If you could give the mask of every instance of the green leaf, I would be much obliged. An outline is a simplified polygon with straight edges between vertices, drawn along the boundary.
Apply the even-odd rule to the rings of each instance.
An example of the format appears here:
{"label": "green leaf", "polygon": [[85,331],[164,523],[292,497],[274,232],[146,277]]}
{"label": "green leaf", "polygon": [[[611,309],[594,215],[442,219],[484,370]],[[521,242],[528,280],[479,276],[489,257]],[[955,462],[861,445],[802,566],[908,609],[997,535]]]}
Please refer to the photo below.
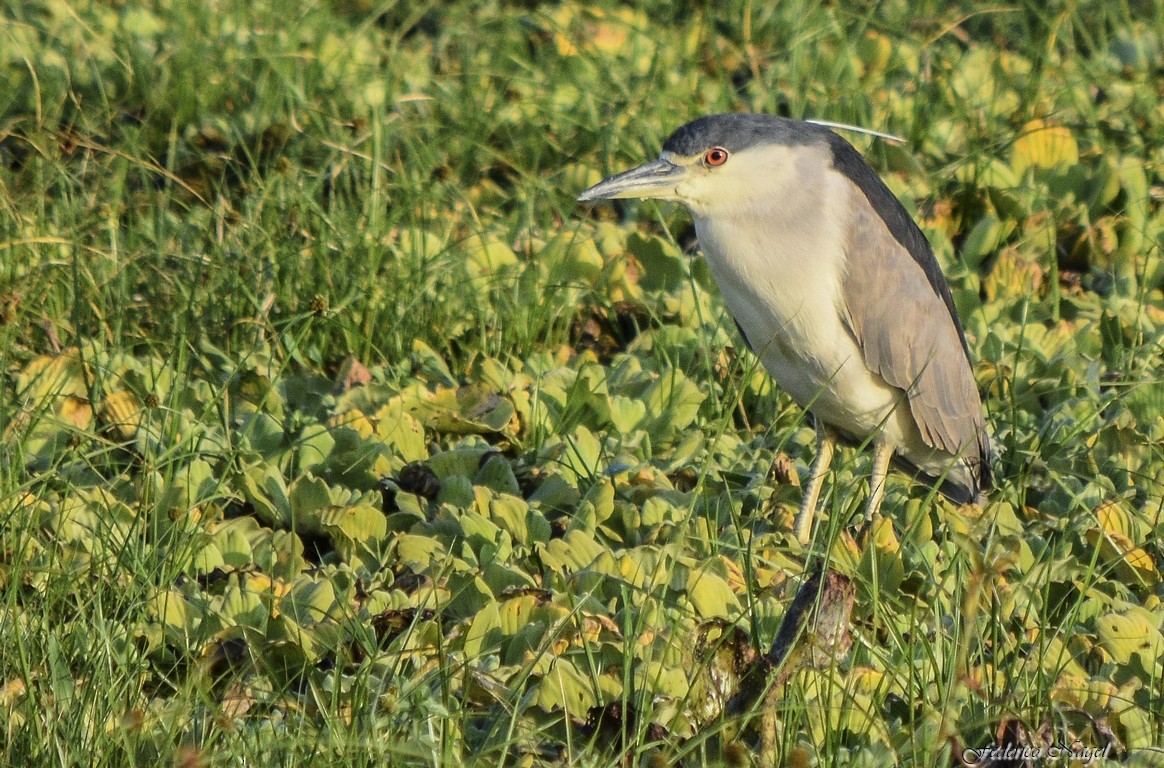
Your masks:
{"label": "green leaf", "polygon": [[418,413],[427,425],[439,432],[454,434],[481,434],[505,431],[515,413],[514,405],[509,399],[497,394],[480,384],[471,384],[454,389],[442,389],[435,392],[427,402],[423,403]]}
{"label": "green leaf", "polygon": [[340,534],[355,542],[371,545],[383,539],[387,533],[387,523],[385,515],[377,508],[367,505],[355,505],[351,506],[330,506],[319,515],[319,522],[322,530],[333,535]]}
{"label": "green leaf", "polygon": [[639,262],[643,268],[639,281],[643,288],[649,290],[672,291],[686,284],[688,272],[687,261],[681,252],[671,243],[657,236],[644,236],[633,232],[627,239],[627,249]]}
{"label": "green leaf", "polygon": [[334,587],[328,579],[317,580],[307,577],[300,577],[290,591],[279,603],[279,610],[300,626],[306,626],[327,619],[338,606]]}
{"label": "green leaf", "polygon": [[709,566],[692,570],[687,579],[686,588],[687,596],[700,618],[720,618],[727,619],[734,618],[742,610],[739,601],[725,578],[716,573]]}
{"label": "green leaf", "polygon": [[615,395],[610,398],[610,420],[614,427],[622,434],[628,434],[642,421],[648,411],[646,405],[640,400],[619,395]]}
{"label": "green leaf", "polygon": [[570,523],[570,530],[579,529],[592,532],[601,524],[608,520],[614,512],[614,485],[610,479],[604,477],[594,484],[587,492],[580,503]]}
{"label": "green leaf", "polygon": [[508,494],[499,494],[488,500],[488,513],[490,519],[509,534],[517,544],[528,546],[532,543],[529,529],[527,523],[529,516],[529,508],[527,503],[519,497]]}
{"label": "green leaf", "polygon": [[560,657],[553,659],[549,669],[537,684],[536,705],[547,712],[564,710],[574,719],[583,721],[587,718],[590,709],[596,705],[597,700],[591,681],[578,670],[570,661]]}
{"label": "green leaf", "polygon": [[260,631],[265,631],[269,610],[258,594],[253,590],[239,585],[236,579],[232,579],[218,604],[217,609],[228,626],[240,625],[250,627]]}
{"label": "green leaf", "polygon": [[478,658],[485,651],[494,651],[500,643],[503,636],[497,602],[489,602],[475,615],[464,636],[464,652],[467,658],[472,659]]}
{"label": "green leaf", "polygon": [[597,543],[590,532],[575,529],[567,531],[563,538],[551,540],[541,551],[541,559],[544,565],[551,570],[575,573],[590,566],[596,559],[606,551],[604,547]]}
{"label": "green leaf", "polygon": [[520,487],[509,461],[500,455],[492,455],[484,463],[474,479],[475,484],[485,486],[498,493],[510,494],[516,496],[521,494]]}
{"label": "green leaf", "polygon": [[662,372],[652,385],[648,387],[642,398],[646,408],[647,418],[646,429],[655,439],[669,439],[687,428],[693,423],[706,396],[687,376],[677,369],[667,369]]}
{"label": "green leaf", "polygon": [[296,521],[297,529],[303,532],[319,533],[318,516],[321,511],[332,503],[332,499],[328,486],[323,480],[308,473],[297,478],[291,485],[288,495],[292,512]]}
{"label": "green leaf", "polygon": [[442,480],[436,499],[439,504],[446,505],[461,509],[466,509],[472,506],[476,500],[473,483],[466,477],[461,475],[452,475]]}
{"label": "green leaf", "polygon": [[404,533],[396,535],[395,544],[396,559],[416,573],[422,573],[427,571],[433,562],[443,560],[446,555],[445,547],[438,541],[429,537]]}
{"label": "green leaf", "polygon": [[376,434],[394,449],[395,453],[406,462],[422,461],[429,455],[423,426],[417,419],[405,411],[403,399],[398,397],[393,399],[375,413]]}
{"label": "green leaf", "polygon": [[326,424],[314,423],[304,427],[296,444],[299,470],[308,471],[323,464],[331,455],[336,443],[335,439]]}
{"label": "green leaf", "polygon": [[1126,665],[1131,659],[1133,654],[1142,653],[1146,656],[1146,661],[1153,666],[1164,649],[1164,640],[1158,627],[1158,621],[1145,610],[1137,608],[1122,614],[1110,613],[1097,620],[1097,631],[1100,643],[1116,662]]}

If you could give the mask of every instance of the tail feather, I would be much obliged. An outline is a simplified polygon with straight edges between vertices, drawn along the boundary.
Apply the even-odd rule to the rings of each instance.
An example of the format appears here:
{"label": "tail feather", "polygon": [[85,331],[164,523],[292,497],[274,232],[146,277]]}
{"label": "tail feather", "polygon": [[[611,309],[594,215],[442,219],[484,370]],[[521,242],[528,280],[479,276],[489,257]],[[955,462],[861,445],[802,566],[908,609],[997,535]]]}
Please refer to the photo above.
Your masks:
{"label": "tail feather", "polygon": [[992,469],[993,453],[989,438],[983,437],[979,446],[981,457],[965,458],[956,461],[944,476],[935,476],[923,471],[896,453],[892,459],[895,466],[918,481],[937,490],[956,504],[984,504],[993,488],[993,473]]}

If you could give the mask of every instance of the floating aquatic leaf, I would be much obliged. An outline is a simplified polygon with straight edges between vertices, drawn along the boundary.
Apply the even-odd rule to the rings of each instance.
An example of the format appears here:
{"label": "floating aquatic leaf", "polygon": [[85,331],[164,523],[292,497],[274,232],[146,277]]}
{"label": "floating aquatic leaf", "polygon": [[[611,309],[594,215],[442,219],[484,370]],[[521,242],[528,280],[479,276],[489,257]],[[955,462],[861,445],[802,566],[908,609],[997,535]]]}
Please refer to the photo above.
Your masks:
{"label": "floating aquatic leaf", "polygon": [[468,508],[474,504],[476,497],[472,481],[462,475],[453,475],[446,478],[441,484],[436,500],[440,504],[463,509]]}
{"label": "floating aquatic leaf", "polygon": [[738,599],[725,578],[714,572],[714,568],[706,566],[691,571],[686,584],[687,595],[700,618],[732,618],[740,612],[741,606]]}
{"label": "floating aquatic leaf", "polygon": [[328,618],[333,618],[332,614],[338,607],[335,590],[330,580],[324,579],[317,580],[304,576],[295,582],[288,594],[279,601],[279,609],[281,613],[291,619],[297,624],[305,627]]}
{"label": "floating aquatic leaf", "polygon": [[1064,126],[1049,125],[1042,120],[1033,120],[1023,126],[1011,149],[1011,164],[1017,174],[1022,174],[1029,168],[1049,169],[1064,165],[1073,165],[1079,161],[1078,148],[1070,129]]}
{"label": "floating aquatic leaf", "polygon": [[495,605],[495,598],[488,585],[480,576],[471,571],[463,571],[448,575],[447,584],[449,597],[442,607],[448,615],[457,619],[475,616],[488,605]]}
{"label": "floating aquatic leaf", "polygon": [[1101,556],[1108,562],[1113,563],[1122,580],[1145,586],[1155,586],[1160,580],[1153,557],[1149,552],[1134,543],[1145,539],[1147,532],[1144,525],[1127,511],[1119,501],[1107,501],[1094,511],[1100,528],[1087,530],[1085,534],[1091,545],[1099,547]]}
{"label": "floating aquatic leaf", "polygon": [[286,447],[286,434],[283,424],[269,413],[259,411],[253,413],[248,416],[241,431],[246,438],[251,448],[265,457],[272,456]]}
{"label": "floating aquatic leaf", "polygon": [[457,387],[457,380],[452,374],[445,360],[434,350],[422,340],[416,339],[412,341],[411,349],[412,367],[421,381],[429,383],[442,387]]}
{"label": "floating aquatic leaf", "polygon": [[150,602],[151,614],[162,624],[166,639],[173,643],[187,643],[203,618],[203,612],[194,605],[178,590],[171,589],[157,593]]}
{"label": "floating aquatic leaf", "polygon": [[323,424],[314,423],[305,427],[295,444],[297,451],[298,463],[301,470],[308,471],[325,463],[330,457],[336,445],[336,440],[330,428]]}
{"label": "floating aquatic leaf", "polygon": [[507,270],[516,266],[518,262],[517,256],[509,246],[495,239],[489,239],[475,234],[465,239],[460,245],[461,258],[479,291],[487,285],[490,280],[505,274]]}
{"label": "floating aquatic leaf", "polygon": [[1113,659],[1122,665],[1128,663],[1134,654],[1142,654],[1146,662],[1146,668],[1151,669],[1164,650],[1164,638],[1161,634],[1158,620],[1138,606],[1124,613],[1110,613],[1096,620],[1096,627],[1100,642]]}
{"label": "floating aquatic leaf", "polygon": [[409,534],[397,534],[395,541],[395,554],[398,561],[417,573],[425,572],[434,561],[443,559],[446,553],[444,546],[436,540],[425,536]]}
{"label": "floating aquatic leaf", "polygon": [[423,463],[442,481],[453,476],[461,476],[467,478],[475,477],[481,465],[482,460],[488,453],[488,449],[482,448],[464,448],[436,454]]}
{"label": "floating aquatic leaf", "polygon": [[639,285],[648,290],[672,291],[686,284],[688,273],[687,262],[682,253],[672,244],[657,236],[646,236],[631,234],[627,240],[627,249],[643,267],[639,279]]}
{"label": "floating aquatic leaf", "polygon": [[53,399],[68,396],[85,399],[89,395],[86,380],[92,375],[86,373],[77,354],[77,349],[73,349],[54,356],[40,356],[29,362],[16,376],[16,391],[31,407],[38,407]]}
{"label": "floating aquatic leaf", "polygon": [[393,447],[395,453],[404,461],[421,461],[428,456],[428,452],[424,429],[418,420],[405,410],[403,399],[394,398],[375,413],[375,433]]}
{"label": "floating aquatic leaf", "polygon": [[993,214],[987,213],[974,225],[963,241],[960,254],[963,260],[972,268],[979,266],[985,259],[996,251],[1015,226],[1013,221],[1003,221]]}
{"label": "floating aquatic leaf", "polygon": [[522,493],[510,462],[498,453],[488,457],[481,466],[474,479],[475,484],[485,486],[496,492],[518,496]]}
{"label": "floating aquatic leaf", "polygon": [[495,547],[507,545],[509,541],[508,534],[499,526],[487,517],[474,509],[469,509],[463,511],[457,518],[464,536],[465,540],[482,559],[491,559],[490,555],[495,551]]}
{"label": "floating aquatic leaf", "polygon": [[598,438],[589,429],[580,426],[557,447],[559,454],[559,468],[567,471],[567,477],[574,480],[588,479],[597,475],[601,469],[602,445]]}
{"label": "floating aquatic leaf", "polygon": [[614,427],[622,434],[629,434],[643,419],[647,413],[647,407],[641,400],[619,395],[610,397],[610,420]]}
{"label": "floating aquatic leaf", "polygon": [[987,157],[982,163],[960,166],[955,172],[955,176],[960,182],[989,190],[1013,190],[1020,186],[1020,181],[1010,164],[998,157]]}
{"label": "floating aquatic leaf", "polygon": [[573,663],[563,657],[553,658],[548,670],[536,684],[536,696],[535,703],[546,712],[565,710],[571,717],[584,721],[590,709],[597,701],[591,680],[582,674]]}
{"label": "floating aquatic leaf", "polygon": [[292,510],[287,489],[280,472],[276,467],[268,465],[255,465],[244,470],[241,476],[245,498],[255,511],[261,521],[273,526],[290,527],[292,520]]}
{"label": "floating aquatic leaf", "polygon": [[505,553],[505,557],[497,556],[490,561],[480,566],[480,576],[492,595],[501,595],[508,591],[535,588],[534,578],[521,569],[512,566],[512,553]]}
{"label": "floating aquatic leaf", "polygon": [[213,544],[221,554],[223,563],[231,568],[242,569],[253,563],[253,552],[248,537],[239,526],[219,526],[214,532],[212,539]]}
{"label": "floating aquatic leaf", "polygon": [[589,532],[575,529],[567,532],[562,538],[552,540],[541,550],[540,557],[544,565],[551,570],[573,573],[590,566],[605,550],[593,537]]}
{"label": "floating aquatic leaf", "polygon": [[557,472],[550,472],[542,479],[537,488],[529,497],[530,504],[545,511],[552,511],[571,509],[578,503],[580,497],[577,488]]}
{"label": "floating aquatic leaf", "polygon": [[1152,717],[1141,708],[1134,706],[1123,706],[1113,714],[1113,719],[1122,730],[1124,747],[1129,750],[1147,751],[1158,752],[1155,736],[1157,732],[1153,724]]}
{"label": "floating aquatic leaf", "polygon": [[349,505],[347,506],[331,506],[323,510],[318,517],[320,527],[323,531],[333,535],[341,535],[354,542],[358,542],[368,546],[374,546],[387,535],[386,517],[380,510],[368,505]]}
{"label": "floating aquatic leaf", "polygon": [[635,689],[650,691],[656,696],[664,696],[680,699],[687,696],[689,688],[688,674],[690,670],[657,661],[648,661],[637,666],[635,670]]}
{"label": "floating aquatic leaf", "polygon": [[332,503],[331,493],[325,481],[308,473],[297,478],[291,485],[287,493],[288,502],[295,520],[297,529],[319,534],[318,516],[321,511]]}
{"label": "floating aquatic leaf", "polygon": [[71,395],[67,395],[60,399],[57,408],[57,415],[64,423],[87,432],[92,426],[94,415],[92,406],[87,399]]}
{"label": "floating aquatic leaf", "polygon": [[678,369],[670,369],[662,372],[652,385],[647,388],[642,397],[647,415],[644,427],[651,434],[659,439],[670,439],[693,423],[706,396],[697,385]]}
{"label": "floating aquatic leaf", "polygon": [[121,390],[108,395],[102,400],[98,409],[98,416],[109,431],[117,438],[124,440],[132,440],[143,417],[142,406],[136,395],[130,391]]}
{"label": "floating aquatic leaf", "polygon": [[484,652],[496,650],[504,635],[497,603],[490,602],[485,605],[473,618],[465,634],[463,649],[466,656],[471,659],[479,657]]}
{"label": "floating aquatic leaf", "polygon": [[1037,296],[1043,291],[1045,278],[1044,270],[1036,260],[1023,258],[1015,248],[1005,247],[1000,251],[990,272],[982,283],[982,290],[989,301],[1007,297],[1028,296]]}
{"label": "floating aquatic leaf", "polygon": [[327,425],[332,430],[342,427],[346,427],[354,430],[363,438],[371,437],[375,431],[375,427],[371,419],[358,408],[351,408],[341,413],[337,413],[328,420]]}
{"label": "floating aquatic leaf", "polygon": [[261,660],[270,673],[285,681],[299,678],[321,658],[327,649],[315,638],[315,627],[305,628],[286,615],[278,614],[271,617],[267,625],[267,643],[262,647]]}
{"label": "floating aquatic leaf", "polygon": [[230,626],[238,625],[250,627],[259,631],[264,631],[270,611],[268,607],[262,600],[260,595],[249,582],[244,586],[240,585],[236,579],[232,579],[221,598],[211,604],[211,608],[221,617],[225,625]]}
{"label": "floating aquatic leaf", "polygon": [[294,580],[306,567],[303,542],[298,535],[286,530],[277,530],[273,531],[264,531],[251,539],[255,563],[269,573],[272,577],[288,581]]}
{"label": "floating aquatic leaf", "polygon": [[490,519],[509,534],[518,545],[529,546],[532,542],[531,534],[528,525],[530,511],[527,503],[519,497],[504,493],[491,496],[488,501],[488,514]]}
{"label": "floating aquatic leaf", "polygon": [[593,286],[603,271],[604,262],[593,240],[572,234],[560,233],[550,240],[537,256],[539,265],[546,270],[546,280],[549,287]]}
{"label": "floating aquatic leaf", "polygon": [[570,528],[591,531],[611,517],[614,511],[614,487],[609,478],[602,478],[591,487],[582,499],[571,521]]}
{"label": "floating aquatic leaf", "polygon": [[507,428],[516,411],[511,401],[481,385],[466,385],[455,389],[445,388],[438,390],[429,397],[418,412],[426,425],[439,432],[455,434],[466,434],[500,432]]}

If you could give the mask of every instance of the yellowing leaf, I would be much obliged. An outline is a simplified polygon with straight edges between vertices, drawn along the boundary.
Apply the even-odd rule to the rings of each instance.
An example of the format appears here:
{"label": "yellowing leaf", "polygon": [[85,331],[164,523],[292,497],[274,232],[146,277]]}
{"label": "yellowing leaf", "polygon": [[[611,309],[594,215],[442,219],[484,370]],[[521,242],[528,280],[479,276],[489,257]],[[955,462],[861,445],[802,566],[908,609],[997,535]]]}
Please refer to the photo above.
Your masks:
{"label": "yellowing leaf", "polygon": [[467,658],[472,659],[480,656],[483,651],[487,652],[495,650],[503,635],[497,602],[489,602],[475,615],[465,634],[463,650]]}
{"label": "yellowing leaf", "polygon": [[1100,554],[1106,562],[1112,563],[1121,579],[1151,586],[1159,583],[1159,576],[1152,555],[1144,549],[1136,545],[1135,540],[1142,537],[1144,533],[1142,526],[1119,501],[1109,501],[1096,508],[1095,513],[1099,528],[1086,530],[1086,537],[1091,544],[1099,547]]}
{"label": "yellowing leaf", "polygon": [[688,677],[684,669],[674,666],[661,664],[657,661],[648,661],[636,667],[635,672],[636,689],[650,691],[657,696],[661,695],[676,698],[681,698],[687,695],[689,687]]}
{"label": "yellowing leaf", "polygon": [[32,404],[39,404],[46,399],[66,395],[81,397],[87,396],[87,389],[80,362],[75,348],[56,356],[41,356],[29,362],[16,378],[17,394],[29,398]]}
{"label": "yellowing leaf", "polygon": [[328,425],[333,428],[346,426],[353,429],[363,438],[369,438],[374,434],[375,428],[371,420],[359,408],[353,408],[334,415],[328,420]]}
{"label": "yellowing leaf", "polygon": [[512,401],[480,384],[472,384],[454,388],[442,388],[431,394],[422,402],[417,414],[426,425],[439,432],[457,434],[478,434],[505,431],[514,415],[515,411]]}
{"label": "yellowing leaf", "polygon": [[536,704],[546,712],[564,709],[575,719],[585,720],[591,707],[596,705],[596,696],[590,679],[585,676],[568,660],[561,658],[555,658],[546,673],[538,684]]}
{"label": "yellowing leaf", "polygon": [[93,407],[87,399],[71,395],[67,395],[61,400],[57,414],[65,421],[81,430],[87,430],[91,428],[93,423]]}
{"label": "yellowing leaf", "polygon": [[355,505],[351,506],[329,506],[319,514],[319,523],[323,530],[334,533],[341,532],[353,541],[368,544],[384,538],[387,530],[386,516],[379,510],[369,505]]}
{"label": "yellowing leaf", "polygon": [[1070,165],[1078,162],[1078,149],[1075,139],[1067,127],[1047,125],[1043,120],[1033,120],[1024,125],[1019,136],[1012,146],[1011,165],[1017,174],[1021,174],[1030,167],[1049,169],[1062,165]]}
{"label": "yellowing leaf", "polygon": [[713,572],[711,568],[706,567],[691,571],[686,587],[688,597],[697,613],[703,618],[730,618],[738,614],[741,609],[739,601],[726,579]]}
{"label": "yellowing leaf", "polygon": [[551,570],[572,573],[577,572],[587,567],[607,550],[595,540],[590,533],[577,529],[571,529],[562,538],[551,540],[541,552],[541,559],[544,565]]}
{"label": "yellowing leaf", "polygon": [[1123,614],[1112,613],[1097,619],[1097,631],[1101,645],[1117,663],[1127,663],[1135,653],[1143,653],[1149,661],[1156,659],[1164,648],[1164,641],[1152,615],[1141,608],[1134,608]]}
{"label": "yellowing leaf", "polygon": [[142,419],[142,405],[133,392],[122,390],[111,394],[101,402],[98,413],[108,429],[123,440],[132,440]]}
{"label": "yellowing leaf", "polygon": [[509,246],[496,239],[488,239],[476,234],[468,237],[461,245],[464,262],[475,284],[481,285],[489,278],[518,263],[517,256]]}

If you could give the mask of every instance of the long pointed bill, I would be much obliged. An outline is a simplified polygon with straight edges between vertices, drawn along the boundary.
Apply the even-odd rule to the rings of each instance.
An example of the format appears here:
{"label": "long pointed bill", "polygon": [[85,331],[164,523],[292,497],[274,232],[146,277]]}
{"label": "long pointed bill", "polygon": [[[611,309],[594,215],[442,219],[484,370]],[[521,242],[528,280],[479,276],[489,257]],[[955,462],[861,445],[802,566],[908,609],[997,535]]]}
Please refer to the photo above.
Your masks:
{"label": "long pointed bill", "polygon": [[581,193],[577,198],[581,203],[605,199],[628,198],[636,198],[640,199],[655,198],[667,199],[675,197],[675,186],[685,176],[685,169],[664,159],[657,159],[606,179]]}

